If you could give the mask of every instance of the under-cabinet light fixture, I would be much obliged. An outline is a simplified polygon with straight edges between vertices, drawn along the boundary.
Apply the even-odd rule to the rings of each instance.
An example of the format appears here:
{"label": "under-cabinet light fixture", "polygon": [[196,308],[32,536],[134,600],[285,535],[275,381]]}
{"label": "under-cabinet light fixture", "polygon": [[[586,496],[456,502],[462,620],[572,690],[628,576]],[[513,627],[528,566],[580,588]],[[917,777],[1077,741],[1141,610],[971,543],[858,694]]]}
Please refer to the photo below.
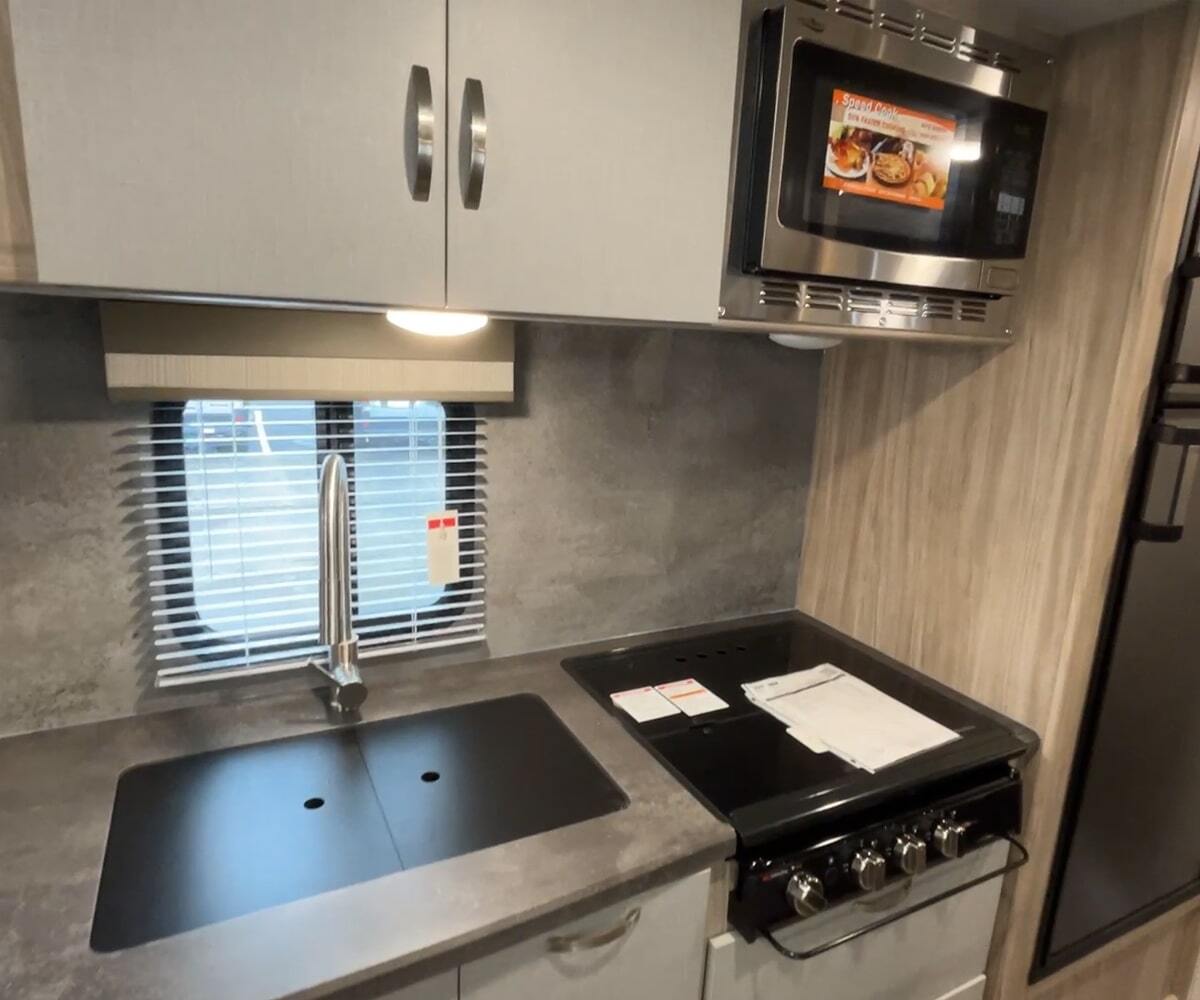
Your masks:
{"label": "under-cabinet light fixture", "polygon": [[486,314],[432,310],[392,309],[385,312],[388,322],[405,330],[421,335],[441,337],[461,336],[482,329],[490,320]]}

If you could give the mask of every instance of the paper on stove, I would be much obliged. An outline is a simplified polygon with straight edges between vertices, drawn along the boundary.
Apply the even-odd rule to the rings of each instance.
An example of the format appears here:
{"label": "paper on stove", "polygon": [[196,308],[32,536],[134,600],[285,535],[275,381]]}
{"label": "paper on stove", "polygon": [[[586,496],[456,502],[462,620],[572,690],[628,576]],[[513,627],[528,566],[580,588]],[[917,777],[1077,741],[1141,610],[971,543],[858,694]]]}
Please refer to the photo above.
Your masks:
{"label": "paper on stove", "polygon": [[681,713],[679,709],[667,698],[661,694],[653,687],[645,687],[612,693],[610,697],[614,705],[627,713],[639,724]]}
{"label": "paper on stove", "polygon": [[957,739],[958,734],[829,663],[818,667],[742,685],[748,699],[798,733],[805,746],[814,739],[847,762],[872,772]]}
{"label": "paper on stove", "polygon": [[691,717],[728,708],[728,704],[722,699],[693,678],[681,680],[658,685],[654,689],[685,714]]}
{"label": "paper on stove", "polygon": [[820,754],[829,753],[829,747],[814,734],[801,727],[792,726],[786,729],[788,735],[799,742],[814,753]]}

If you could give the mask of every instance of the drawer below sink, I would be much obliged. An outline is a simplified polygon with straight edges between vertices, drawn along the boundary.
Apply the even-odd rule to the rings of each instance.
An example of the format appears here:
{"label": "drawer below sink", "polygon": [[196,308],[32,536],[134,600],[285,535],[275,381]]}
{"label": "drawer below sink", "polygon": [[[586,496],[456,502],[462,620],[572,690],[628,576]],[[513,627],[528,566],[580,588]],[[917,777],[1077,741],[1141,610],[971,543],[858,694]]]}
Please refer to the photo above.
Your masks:
{"label": "drawer below sink", "polygon": [[597,817],[624,807],[628,800],[543,701],[531,695],[518,695],[346,728],[134,767],[119,778],[91,936],[93,950],[115,951],[269,907]]}

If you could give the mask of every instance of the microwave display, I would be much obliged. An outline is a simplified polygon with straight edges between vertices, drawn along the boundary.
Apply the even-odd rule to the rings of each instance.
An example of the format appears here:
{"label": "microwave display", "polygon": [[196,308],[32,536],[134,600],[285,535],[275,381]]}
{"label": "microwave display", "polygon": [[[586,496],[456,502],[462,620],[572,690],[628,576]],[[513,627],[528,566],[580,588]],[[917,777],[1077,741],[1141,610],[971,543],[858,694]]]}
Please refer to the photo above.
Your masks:
{"label": "microwave display", "polygon": [[909,109],[877,99],[835,88],[824,167],[823,186],[845,194],[868,197],[940,211],[944,209],[951,165],[955,157],[963,155],[956,141],[956,121]]}
{"label": "microwave display", "polygon": [[[976,259],[1012,259],[1024,257],[1046,119],[1045,112],[801,39],[788,47],[774,49],[788,79],[783,148],[776,205],[767,206],[783,228],[877,250]],[[760,109],[760,127],[773,131],[777,109]],[[756,198],[767,198],[760,176]],[[752,269],[764,263],[750,259]]]}

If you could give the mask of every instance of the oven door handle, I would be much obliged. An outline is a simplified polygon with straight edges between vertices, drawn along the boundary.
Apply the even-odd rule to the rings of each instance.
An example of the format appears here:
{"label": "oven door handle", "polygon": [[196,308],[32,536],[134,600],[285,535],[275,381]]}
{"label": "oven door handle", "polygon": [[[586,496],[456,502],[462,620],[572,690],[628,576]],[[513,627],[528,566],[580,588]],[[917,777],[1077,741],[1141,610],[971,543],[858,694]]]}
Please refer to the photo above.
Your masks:
{"label": "oven door handle", "polygon": [[882,918],[816,947],[801,951],[792,950],[781,944],[770,930],[763,930],[763,936],[780,954],[789,959],[799,961],[808,960],[943,901],[951,897],[1011,872],[1024,865],[1030,858],[1028,850],[1017,840],[1008,836],[1003,836],[1020,854],[1016,860],[1010,861],[1002,867],[938,894],[915,905],[890,914]]}

